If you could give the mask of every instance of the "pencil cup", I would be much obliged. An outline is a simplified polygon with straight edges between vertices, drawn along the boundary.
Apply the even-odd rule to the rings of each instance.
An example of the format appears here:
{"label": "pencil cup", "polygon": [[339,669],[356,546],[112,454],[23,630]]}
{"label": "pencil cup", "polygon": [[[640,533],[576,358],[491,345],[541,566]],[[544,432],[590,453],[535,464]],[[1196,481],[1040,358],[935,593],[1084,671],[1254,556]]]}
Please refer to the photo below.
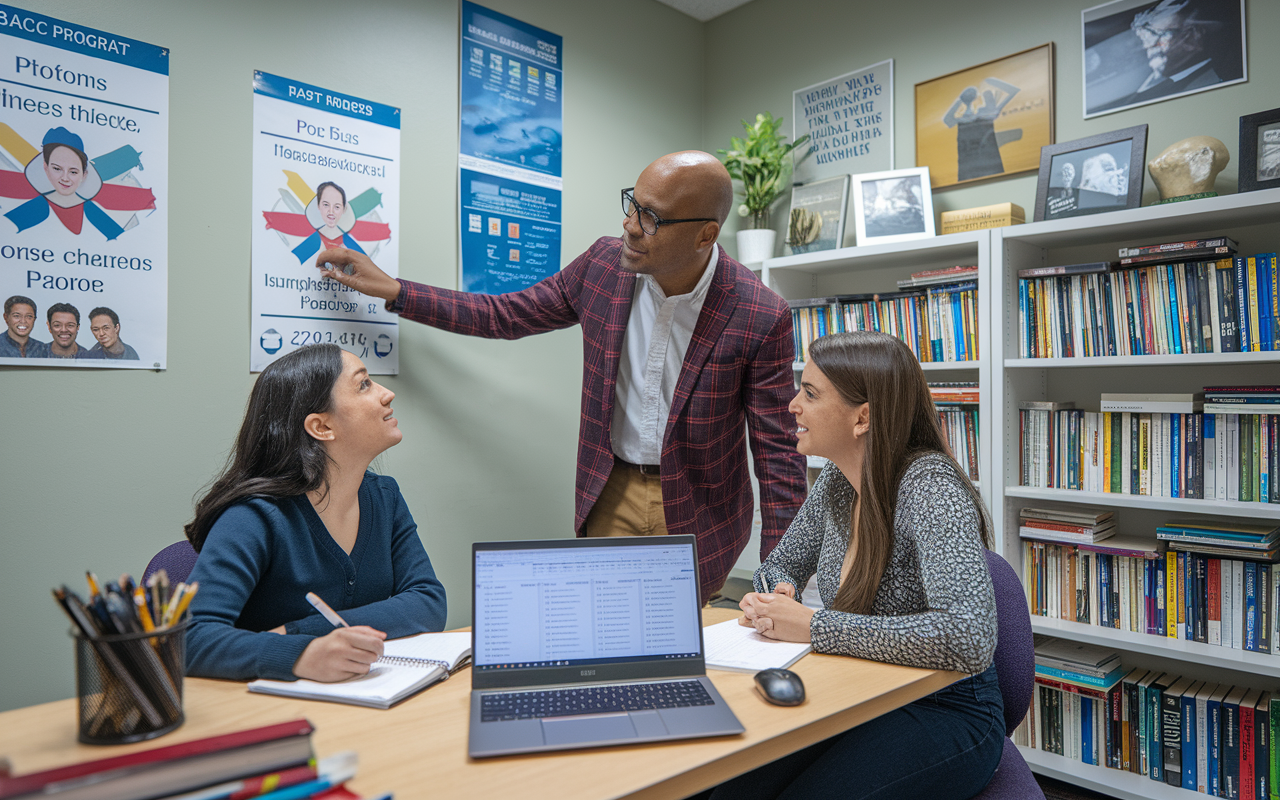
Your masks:
{"label": "pencil cup", "polygon": [[185,659],[185,632],[188,622],[184,620],[161,632],[103,636],[88,640],[74,630],[79,724],[78,741],[89,744],[122,744],[155,738],[178,728],[184,721],[182,694]]}

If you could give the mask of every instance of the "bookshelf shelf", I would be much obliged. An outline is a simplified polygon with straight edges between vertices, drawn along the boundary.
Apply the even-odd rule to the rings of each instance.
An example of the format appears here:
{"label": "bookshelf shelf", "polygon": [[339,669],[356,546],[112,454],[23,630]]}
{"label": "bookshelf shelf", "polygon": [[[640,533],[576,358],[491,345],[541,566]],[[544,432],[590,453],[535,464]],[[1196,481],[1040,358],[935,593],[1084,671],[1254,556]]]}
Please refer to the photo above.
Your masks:
{"label": "bookshelf shelf", "polygon": [[1280,655],[1239,650],[1192,641],[1174,639],[1033,615],[1031,619],[1033,632],[1090,644],[1137,653],[1141,653],[1214,668],[1237,670],[1272,679],[1280,678]]}
{"label": "bookshelf shelf", "polygon": [[[956,263],[973,263],[979,241],[984,244],[989,240],[989,232],[984,230],[938,236],[900,243],[846,248],[770,259],[763,263],[770,272],[800,272],[810,274],[841,272],[849,270],[873,270],[904,267],[916,267],[923,263],[952,261]],[[886,287],[877,291],[891,291],[890,287]]]}
{"label": "bookshelf shelf", "polygon": [[1091,765],[1041,750],[1018,746],[1019,750],[1033,772],[1096,791],[1124,800],[1189,800],[1207,797],[1207,795],[1157,782],[1144,775]]}
{"label": "bookshelf shelf", "polygon": [[1077,490],[1007,485],[1004,490],[1005,497],[1052,501],[1124,508],[1136,508],[1166,511],[1183,514],[1202,514],[1259,519],[1280,520],[1280,504],[1271,504],[1252,502],[1235,502],[1180,498],[1154,497],[1143,495],[1091,492]]}
{"label": "bookshelf shelf", "polygon": [[1047,368],[1077,368],[1215,365],[1244,365],[1280,363],[1280,352],[1259,352],[1233,353],[1200,353],[1168,355],[1112,356],[1077,358],[1006,358],[1003,365],[1008,369]]}
{"label": "bookshelf shelf", "polygon": [[[954,362],[922,362],[920,365],[923,370],[927,372],[938,371],[962,371],[975,372],[980,369],[980,361],[956,361]],[[795,362],[792,369],[797,373],[802,371],[805,365],[804,362]],[[1277,360],[1280,360],[1280,354],[1277,354]]]}
{"label": "bookshelf shelf", "polygon": [[[1118,259],[1118,248],[1225,235],[1239,242],[1239,256],[1272,252],[1280,247],[1280,188],[1117,212],[995,229],[991,232],[990,328],[995,335],[983,340],[983,356],[991,358],[990,402],[993,424],[987,428],[999,483],[987,491],[998,549],[1019,572],[1023,571],[1022,541],[1018,534],[1018,514],[1023,507],[1088,505],[1114,508],[1119,527],[1155,542],[1155,526],[1177,518],[1215,517],[1275,525],[1280,521],[1280,504],[1189,499],[1020,486],[1020,403],[1027,401],[1072,402],[1078,410],[1098,412],[1103,392],[1190,392],[1208,385],[1249,385],[1278,383],[1280,352],[1262,352],[1060,358],[1020,358],[1019,270]],[[1033,615],[1033,632],[1118,651],[1125,669],[1137,667],[1266,690],[1280,679],[1280,655],[1245,651]],[[1124,799],[1185,800],[1204,795],[1153,781],[1146,776],[1103,767],[1020,746],[1021,753],[1035,772]]]}

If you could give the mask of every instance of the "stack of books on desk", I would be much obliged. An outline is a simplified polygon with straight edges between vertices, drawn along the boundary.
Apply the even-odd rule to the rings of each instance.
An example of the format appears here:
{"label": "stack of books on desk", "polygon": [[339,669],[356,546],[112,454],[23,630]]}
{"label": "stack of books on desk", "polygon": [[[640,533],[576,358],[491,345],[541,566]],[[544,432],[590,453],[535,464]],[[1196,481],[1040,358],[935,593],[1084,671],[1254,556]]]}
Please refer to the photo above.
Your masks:
{"label": "stack of books on desk", "polygon": [[26,774],[10,774],[0,769],[0,800],[45,797],[61,800],[133,800],[137,798],[164,798],[168,800],[221,800],[225,798],[323,798],[327,800],[350,800],[357,797],[342,786],[356,774],[356,753],[341,753],[317,762],[313,756],[311,736],[314,729],[306,719],[286,722],[144,750]]}

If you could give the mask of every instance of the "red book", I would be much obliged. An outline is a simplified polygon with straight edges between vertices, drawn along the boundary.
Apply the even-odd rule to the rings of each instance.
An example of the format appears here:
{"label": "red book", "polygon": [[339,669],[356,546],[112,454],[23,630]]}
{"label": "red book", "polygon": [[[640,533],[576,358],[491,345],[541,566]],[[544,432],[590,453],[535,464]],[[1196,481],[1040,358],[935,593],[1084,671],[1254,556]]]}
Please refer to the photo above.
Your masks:
{"label": "red book", "polygon": [[1256,792],[1255,784],[1254,719],[1254,707],[1259,696],[1259,690],[1251,689],[1245,695],[1241,702],[1239,711],[1240,777],[1240,798],[1248,798],[1254,796]]}
{"label": "red book", "polygon": [[1083,534],[1092,534],[1105,527],[1111,527],[1110,520],[1097,526],[1085,526],[1049,521],[1036,518],[1021,518],[1020,525],[1024,527]]}
{"label": "red book", "polygon": [[[1209,558],[1208,563],[1207,596],[1207,605],[1208,629],[1210,633],[1208,640],[1210,644],[1221,644],[1221,558]],[[1212,632],[1217,631],[1217,636]]]}
{"label": "red book", "polygon": [[[62,792],[59,797],[107,798],[113,796],[118,785],[132,780],[152,790],[155,795],[173,794],[213,783],[258,775],[271,770],[306,762],[310,756],[309,736],[315,730],[306,719],[292,721],[49,769],[24,775],[8,776],[0,775],[0,800],[35,792],[51,793]],[[189,768],[219,755],[225,755],[233,768],[210,779],[190,785]],[[267,767],[257,762],[264,760],[268,762]]]}

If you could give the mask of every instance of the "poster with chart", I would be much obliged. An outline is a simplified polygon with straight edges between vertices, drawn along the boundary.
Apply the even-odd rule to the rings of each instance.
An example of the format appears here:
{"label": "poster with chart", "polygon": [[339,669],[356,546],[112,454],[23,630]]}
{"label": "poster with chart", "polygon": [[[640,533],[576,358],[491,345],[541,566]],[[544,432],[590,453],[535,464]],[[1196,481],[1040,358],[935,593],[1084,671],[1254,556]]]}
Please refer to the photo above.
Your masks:
{"label": "poster with chart", "polygon": [[360,294],[322,275],[315,266],[316,256],[326,249],[340,247],[365,253],[390,276],[398,276],[400,157],[400,109],[262,72],[254,72],[254,85],[251,330],[250,335],[251,371],[261,371],[276,358],[309,343],[334,343],[362,358],[371,374],[398,374],[398,316],[385,310],[383,301]]}
{"label": "poster with chart", "polygon": [[169,49],[0,4],[0,218],[0,297],[4,302],[4,327],[0,334],[0,365],[100,368],[165,369],[166,363],[167,309],[167,221]]}
{"label": "poster with chart", "polygon": [[460,231],[460,290],[493,294],[522,290],[560,269],[563,113],[562,37],[463,0],[461,26],[459,177]]}

